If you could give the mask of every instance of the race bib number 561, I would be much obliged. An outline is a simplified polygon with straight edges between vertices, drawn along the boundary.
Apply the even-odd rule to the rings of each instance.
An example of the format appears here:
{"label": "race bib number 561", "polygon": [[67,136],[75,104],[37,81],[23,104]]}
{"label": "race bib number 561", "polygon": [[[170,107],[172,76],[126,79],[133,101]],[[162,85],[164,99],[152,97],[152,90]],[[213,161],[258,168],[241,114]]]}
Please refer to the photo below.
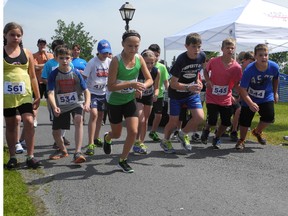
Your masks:
{"label": "race bib number 561", "polygon": [[25,94],[26,90],[25,89],[25,83],[23,82],[8,82],[6,81],[4,85],[4,94]]}

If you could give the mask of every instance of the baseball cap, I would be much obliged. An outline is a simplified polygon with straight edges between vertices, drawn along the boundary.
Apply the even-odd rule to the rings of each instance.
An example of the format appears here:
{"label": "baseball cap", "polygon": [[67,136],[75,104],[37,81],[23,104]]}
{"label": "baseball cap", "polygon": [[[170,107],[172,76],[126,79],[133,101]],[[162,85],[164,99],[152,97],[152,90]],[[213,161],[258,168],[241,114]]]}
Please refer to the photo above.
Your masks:
{"label": "baseball cap", "polygon": [[47,44],[46,40],[42,38],[40,38],[37,43],[37,44],[42,43],[43,43]]}
{"label": "baseball cap", "polygon": [[102,40],[98,42],[97,52],[98,51],[100,53],[112,53],[111,47],[109,42],[106,40]]}

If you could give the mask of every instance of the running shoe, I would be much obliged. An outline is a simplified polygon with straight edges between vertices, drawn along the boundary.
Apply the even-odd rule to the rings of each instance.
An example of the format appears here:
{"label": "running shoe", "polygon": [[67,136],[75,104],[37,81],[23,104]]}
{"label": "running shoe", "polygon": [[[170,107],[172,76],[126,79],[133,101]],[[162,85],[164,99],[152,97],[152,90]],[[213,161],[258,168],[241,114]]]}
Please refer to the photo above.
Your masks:
{"label": "running shoe", "polygon": [[17,168],[18,166],[17,159],[15,158],[10,158],[7,164],[6,163],[6,167],[8,170]]}
{"label": "running shoe", "polygon": [[107,140],[106,142],[106,137],[108,134],[108,133],[107,131],[104,135],[103,149],[106,155],[107,154],[111,154],[112,146],[112,142],[110,139],[109,143]]}
{"label": "running shoe", "polygon": [[33,157],[34,158],[28,159],[27,157],[26,162],[26,164],[28,168],[36,169],[42,166],[42,163]]}
{"label": "running shoe", "polygon": [[96,147],[103,147],[103,142],[101,138],[98,138],[94,140],[94,145],[95,143]]}
{"label": "running shoe", "polygon": [[15,146],[15,153],[17,154],[21,154],[25,151],[24,150],[20,142],[18,142]]}
{"label": "running shoe", "polygon": [[122,169],[123,172],[128,173],[133,173],[134,171],[129,165],[127,162],[127,160],[124,160],[120,162],[119,160],[118,166],[121,170]]}
{"label": "running shoe", "polygon": [[37,119],[34,119],[34,124],[33,122],[34,128],[37,128],[38,124]]}
{"label": "running shoe", "polygon": [[161,140],[158,135],[157,132],[153,131],[152,130],[149,134],[149,136],[153,141],[157,142]]}
{"label": "running shoe", "polygon": [[201,139],[199,134],[198,133],[194,133],[191,137],[191,142],[194,143],[201,143]]}
{"label": "running shoe", "polygon": [[86,161],[86,159],[82,154],[81,152],[78,152],[74,154],[74,163],[82,163]]}
{"label": "running shoe", "polygon": [[133,150],[134,154],[139,155],[143,155],[147,154],[147,146],[143,143],[140,141],[136,141],[133,147]]}
{"label": "running shoe", "polygon": [[95,144],[89,144],[87,147],[87,149],[85,153],[87,155],[91,155],[89,156],[94,155],[94,150],[96,146]]}
{"label": "running shoe", "polygon": [[214,149],[220,149],[221,147],[221,142],[220,138],[214,137],[212,141],[212,145]]}
{"label": "running shoe", "polygon": [[245,140],[240,139],[237,141],[237,145],[236,143],[235,147],[238,151],[239,150],[243,150],[245,147]]}
{"label": "running shoe", "polygon": [[175,130],[173,135],[171,139],[173,140],[177,140],[178,135],[179,131],[180,130]]}
{"label": "running shoe", "polygon": [[253,135],[257,138],[258,142],[262,145],[266,145],[266,140],[267,139],[263,138],[263,133],[262,132],[260,133],[256,133],[256,129],[253,129],[252,131],[252,135]]}
{"label": "running shoe", "polygon": [[181,143],[183,148],[185,149],[183,150],[190,151],[192,150],[192,147],[190,143],[189,136],[188,134],[184,134],[183,132],[179,132],[178,134],[178,138]]}
{"label": "running shoe", "polygon": [[205,129],[203,129],[202,132],[201,137],[201,141],[203,144],[207,144],[210,131]]}
{"label": "running shoe", "polygon": [[21,140],[19,141],[22,146],[23,149],[26,150],[27,150],[27,146],[25,140]]}
{"label": "running shoe", "polygon": [[49,159],[52,160],[57,160],[61,158],[68,157],[69,155],[67,152],[67,151],[56,150],[54,153],[49,156]]}
{"label": "running shoe", "polygon": [[176,153],[175,149],[174,149],[170,140],[163,140],[160,142],[160,146],[164,151],[165,153],[172,154]]}

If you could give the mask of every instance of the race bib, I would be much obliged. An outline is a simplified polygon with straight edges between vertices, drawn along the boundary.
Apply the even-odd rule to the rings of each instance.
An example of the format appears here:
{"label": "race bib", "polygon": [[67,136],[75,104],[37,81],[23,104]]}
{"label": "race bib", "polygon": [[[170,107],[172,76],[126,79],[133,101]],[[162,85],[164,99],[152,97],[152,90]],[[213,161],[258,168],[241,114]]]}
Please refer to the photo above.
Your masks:
{"label": "race bib", "polygon": [[106,87],[106,83],[97,83],[94,85],[94,89],[97,90],[102,90]]}
{"label": "race bib", "polygon": [[228,86],[223,86],[213,85],[212,94],[215,95],[227,95],[228,93]]}
{"label": "race bib", "polygon": [[248,93],[248,94],[256,98],[264,98],[265,94],[265,90],[255,90],[250,87],[249,86]]}
{"label": "race bib", "polygon": [[[129,88],[122,89],[117,91],[116,92],[124,94],[132,93],[136,91],[135,90],[133,87],[129,87]],[[138,80],[136,79],[132,80],[125,80],[127,81],[123,80],[125,81],[121,80],[117,80],[117,83],[128,82],[135,82]]]}
{"label": "race bib", "polygon": [[154,90],[153,86],[151,86],[151,87],[143,91],[142,96],[148,96],[152,94],[153,94]]}
{"label": "race bib", "polygon": [[57,94],[57,97],[59,105],[63,105],[74,104],[78,102],[78,96],[76,92],[69,92],[71,93]]}
{"label": "race bib", "polygon": [[24,82],[11,82],[5,81],[4,86],[4,94],[24,94],[26,93],[25,84]]}

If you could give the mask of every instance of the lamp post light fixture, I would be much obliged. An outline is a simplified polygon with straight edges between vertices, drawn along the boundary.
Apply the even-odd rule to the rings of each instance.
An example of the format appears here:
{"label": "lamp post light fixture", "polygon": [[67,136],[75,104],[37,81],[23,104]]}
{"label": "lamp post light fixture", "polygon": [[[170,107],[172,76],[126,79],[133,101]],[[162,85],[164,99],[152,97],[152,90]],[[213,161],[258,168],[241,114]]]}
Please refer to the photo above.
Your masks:
{"label": "lamp post light fixture", "polygon": [[123,4],[119,10],[122,18],[126,23],[125,30],[128,31],[129,29],[129,21],[132,20],[136,9],[130,4],[128,3],[130,2],[125,2],[127,3]]}

